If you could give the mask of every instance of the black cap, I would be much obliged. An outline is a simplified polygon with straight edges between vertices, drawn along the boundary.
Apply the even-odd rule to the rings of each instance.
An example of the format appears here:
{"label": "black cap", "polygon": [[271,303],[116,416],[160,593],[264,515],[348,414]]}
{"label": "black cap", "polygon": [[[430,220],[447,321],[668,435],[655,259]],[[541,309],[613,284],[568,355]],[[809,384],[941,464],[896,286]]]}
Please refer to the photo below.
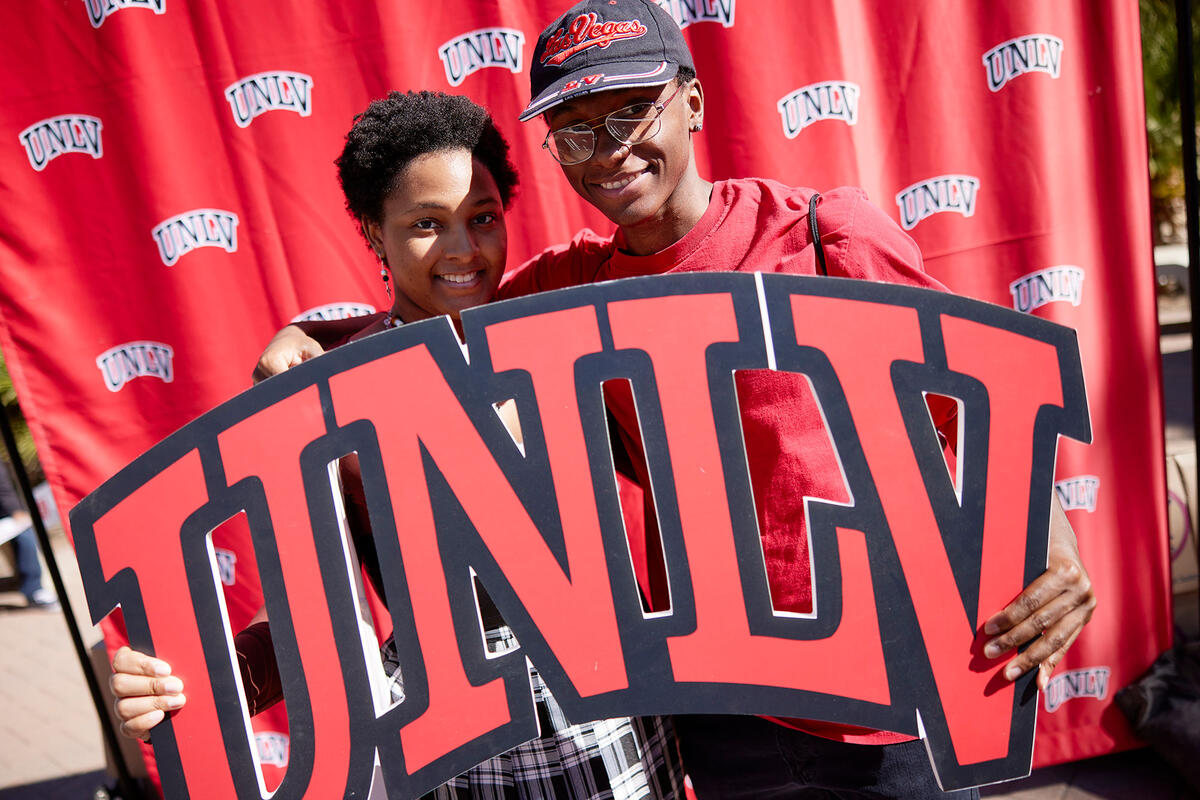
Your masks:
{"label": "black cap", "polygon": [[539,37],[530,66],[531,101],[519,117],[523,122],[573,97],[594,92],[621,88],[662,85],[673,79],[682,65],[695,70],[690,52],[679,27],[672,17],[653,0],[585,0],[575,5],[545,29]]}

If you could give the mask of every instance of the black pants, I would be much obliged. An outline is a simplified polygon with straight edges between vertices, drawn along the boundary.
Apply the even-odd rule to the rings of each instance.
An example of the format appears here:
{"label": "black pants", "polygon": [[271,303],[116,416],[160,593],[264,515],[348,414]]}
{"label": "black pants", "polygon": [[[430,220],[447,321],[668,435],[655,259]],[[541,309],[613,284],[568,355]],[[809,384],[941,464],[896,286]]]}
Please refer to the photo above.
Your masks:
{"label": "black pants", "polygon": [[979,800],[978,789],[944,793],[938,787],[922,741],[915,741],[890,745],[853,745],[821,738],[751,716],[688,715],[673,718],[686,771],[691,778],[698,800],[782,800],[794,798],[838,800],[892,798],[907,800]]}

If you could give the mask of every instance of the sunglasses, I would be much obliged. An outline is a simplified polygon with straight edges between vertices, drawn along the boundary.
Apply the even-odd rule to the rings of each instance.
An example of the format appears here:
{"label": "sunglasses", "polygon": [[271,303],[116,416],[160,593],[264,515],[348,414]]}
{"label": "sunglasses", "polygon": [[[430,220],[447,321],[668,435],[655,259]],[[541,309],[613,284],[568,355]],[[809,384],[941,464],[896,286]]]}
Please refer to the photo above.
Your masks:
{"label": "sunglasses", "polygon": [[681,83],[665,101],[650,103],[644,102],[633,104],[592,119],[548,132],[542,145],[560,165],[575,165],[586,161],[594,154],[597,130],[603,126],[615,141],[623,145],[635,145],[656,136],[661,127],[660,116],[683,87]]}

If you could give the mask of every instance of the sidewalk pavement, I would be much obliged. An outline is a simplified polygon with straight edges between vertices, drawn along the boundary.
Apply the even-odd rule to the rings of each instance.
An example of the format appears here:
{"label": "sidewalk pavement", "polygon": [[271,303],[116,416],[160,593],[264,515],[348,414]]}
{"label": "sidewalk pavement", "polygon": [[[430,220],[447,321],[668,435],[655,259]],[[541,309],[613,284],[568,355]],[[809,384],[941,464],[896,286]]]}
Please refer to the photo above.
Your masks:
{"label": "sidewalk pavement", "polygon": [[[56,800],[60,798],[93,798],[93,789],[107,782],[103,745],[97,715],[62,612],[27,608],[23,594],[13,591],[0,593],[0,800]],[[71,547],[60,530],[51,535],[54,549],[86,646],[101,640],[100,633],[88,620],[77,566]],[[52,587],[48,572],[43,577],[43,586]]]}

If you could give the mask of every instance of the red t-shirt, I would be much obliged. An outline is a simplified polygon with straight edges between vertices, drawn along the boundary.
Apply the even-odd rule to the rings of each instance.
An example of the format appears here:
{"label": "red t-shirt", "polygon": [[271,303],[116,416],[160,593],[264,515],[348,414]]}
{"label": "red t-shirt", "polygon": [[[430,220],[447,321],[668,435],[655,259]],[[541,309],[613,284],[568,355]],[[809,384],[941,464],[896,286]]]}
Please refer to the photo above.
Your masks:
{"label": "red t-shirt", "polygon": [[[621,251],[621,232],[606,238],[584,229],[568,244],[547,250],[506,277],[499,290],[499,299],[617,278],[671,273],[731,271],[817,275],[808,217],[808,203],[815,190],[789,187],[764,178],[715,182],[708,208],[695,227],[676,243],[652,256],[634,256]],[[850,502],[839,463],[808,381],[803,375],[765,370],[738,371],[735,378],[750,474],[773,605],[779,611],[811,612],[812,587],[804,509],[806,496],[839,503]],[[946,290],[923,271],[920,252],[913,240],[856,188],[841,188],[822,194],[817,213],[828,275]],[[790,720],[783,723],[830,739],[879,744],[910,740],[904,735],[807,720]],[[659,606],[666,595],[663,576],[653,574],[654,555],[645,555],[657,547],[657,531],[647,519],[647,542],[630,542],[651,606]],[[632,397],[623,384],[605,396],[633,453],[635,465],[642,461]],[[952,418],[951,405],[933,412],[940,428]]]}

